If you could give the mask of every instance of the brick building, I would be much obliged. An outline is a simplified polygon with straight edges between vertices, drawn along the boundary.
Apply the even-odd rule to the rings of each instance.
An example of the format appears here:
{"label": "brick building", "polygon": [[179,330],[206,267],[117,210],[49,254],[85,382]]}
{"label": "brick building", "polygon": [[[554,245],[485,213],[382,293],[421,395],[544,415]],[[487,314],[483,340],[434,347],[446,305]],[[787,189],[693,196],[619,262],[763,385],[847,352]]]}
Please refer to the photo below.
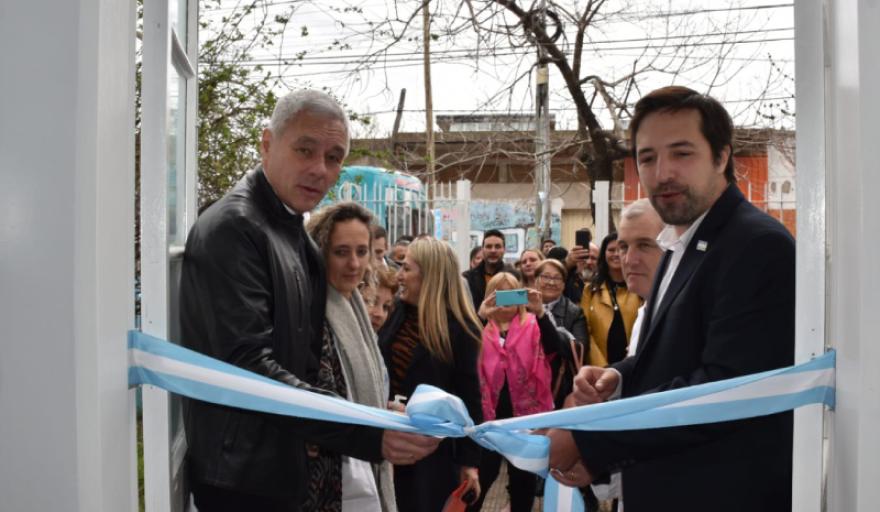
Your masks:
{"label": "brick building", "polygon": [[[536,167],[534,117],[519,115],[464,116],[437,116],[437,123],[441,130],[435,134],[435,182],[445,183],[465,179],[472,181],[472,200],[531,201],[535,198],[534,171]],[[735,134],[735,157],[740,187],[747,198],[785,223],[791,232],[795,234],[794,132],[750,129],[738,129]],[[554,212],[559,214],[561,221],[561,244],[568,246],[574,245],[574,230],[592,224],[588,171],[577,158],[580,142],[575,131],[555,130],[551,119],[551,146],[557,148],[551,162],[551,198]],[[402,170],[426,180],[424,133],[401,133],[393,138],[353,140],[353,154],[348,163],[372,165]],[[643,196],[632,157],[626,157],[615,163],[614,180],[611,193],[612,217],[616,219],[621,207]]]}

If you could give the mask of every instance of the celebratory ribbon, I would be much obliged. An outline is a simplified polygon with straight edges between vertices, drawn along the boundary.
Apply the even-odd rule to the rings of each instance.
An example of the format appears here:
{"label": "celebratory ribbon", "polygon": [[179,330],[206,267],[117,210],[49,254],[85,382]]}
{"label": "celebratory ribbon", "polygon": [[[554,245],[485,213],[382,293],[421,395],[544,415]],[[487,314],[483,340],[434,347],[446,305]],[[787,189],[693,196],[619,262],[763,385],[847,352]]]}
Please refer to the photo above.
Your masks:
{"label": "celebratory ribbon", "polygon": [[[515,466],[544,476],[548,475],[549,440],[544,436],[528,434],[532,429],[557,428],[572,430],[627,430],[711,423],[767,415],[811,404],[824,404],[833,408],[835,353],[831,351],[804,364],[736,378],[598,404],[482,423],[476,426],[459,398],[433,386],[419,385],[407,404],[406,415],[296,388],[137,331],[129,331],[129,382],[131,386],[148,384],[194,399],[238,408],[297,417],[404,431],[442,437],[469,437],[483,447],[498,452]],[[584,510],[578,493],[549,479],[545,493],[545,510]]]}

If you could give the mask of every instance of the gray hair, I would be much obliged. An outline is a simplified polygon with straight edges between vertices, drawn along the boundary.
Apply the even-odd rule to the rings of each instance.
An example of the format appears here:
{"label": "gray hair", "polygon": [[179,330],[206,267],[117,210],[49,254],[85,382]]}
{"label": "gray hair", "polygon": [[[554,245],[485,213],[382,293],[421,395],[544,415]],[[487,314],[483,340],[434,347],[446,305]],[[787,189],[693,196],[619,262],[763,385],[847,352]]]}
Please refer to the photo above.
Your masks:
{"label": "gray hair", "polygon": [[345,127],[347,138],[350,138],[350,126],[348,117],[343,109],[334,98],[324,92],[306,89],[302,89],[289,93],[277,101],[267,128],[276,136],[282,133],[287,123],[303,112],[308,112],[323,115],[342,122]]}
{"label": "gray hair", "polygon": [[632,203],[623,210],[621,214],[621,219],[633,220],[647,214],[652,214],[659,220],[661,219],[653,206],[647,198],[642,198]]}
{"label": "gray hair", "polygon": [[352,202],[341,202],[326,206],[311,215],[306,226],[307,232],[326,256],[330,248],[330,238],[336,223],[352,220],[358,220],[365,224],[370,234],[370,250],[372,250],[372,225],[374,217],[371,212],[359,204]]}

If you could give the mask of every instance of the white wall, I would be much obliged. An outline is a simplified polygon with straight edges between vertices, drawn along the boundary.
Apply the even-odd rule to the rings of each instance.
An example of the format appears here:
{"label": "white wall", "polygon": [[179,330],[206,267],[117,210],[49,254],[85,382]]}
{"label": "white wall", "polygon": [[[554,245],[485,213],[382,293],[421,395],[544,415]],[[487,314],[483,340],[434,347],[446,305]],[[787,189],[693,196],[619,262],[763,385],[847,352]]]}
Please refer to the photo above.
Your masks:
{"label": "white wall", "polygon": [[127,389],[126,332],[133,320],[133,86],[134,2],[106,0],[4,1],[0,5],[0,166],[0,321],[3,349],[0,370],[0,509],[14,511],[117,511],[133,509],[135,495],[132,396]]}
{"label": "white wall", "polygon": [[840,0],[826,4],[828,14],[826,52],[827,116],[826,120],[828,229],[829,251],[828,339],[837,350],[837,410],[830,417],[830,465],[828,487],[828,509],[833,512],[874,511],[880,502],[880,401],[880,314],[880,273],[877,268],[880,257],[880,169],[876,149],[880,135],[880,111],[878,55],[880,51],[880,4],[874,0]]}

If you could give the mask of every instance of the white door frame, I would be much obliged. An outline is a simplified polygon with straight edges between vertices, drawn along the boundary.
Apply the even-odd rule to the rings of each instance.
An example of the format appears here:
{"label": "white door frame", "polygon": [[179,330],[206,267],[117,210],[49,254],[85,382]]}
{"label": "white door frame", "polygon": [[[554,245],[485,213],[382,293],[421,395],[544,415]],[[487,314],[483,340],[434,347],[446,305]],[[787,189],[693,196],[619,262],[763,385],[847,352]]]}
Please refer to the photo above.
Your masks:
{"label": "white door frame", "polygon": [[[797,124],[796,135],[797,266],[796,279],[796,334],[795,363],[803,363],[825,351],[825,276],[827,248],[826,244],[825,185],[825,110],[826,94],[824,78],[825,72],[824,26],[822,0],[795,3],[794,7],[795,21],[795,52]],[[815,405],[795,410],[793,461],[793,510],[805,512],[821,512],[823,497],[823,429],[824,406]]]}
{"label": "white door frame", "polygon": [[[834,124],[826,116],[826,104],[840,95],[839,84],[831,78],[829,39],[836,42],[844,37],[829,27],[829,11],[836,7],[820,0],[806,0],[795,3],[797,95],[798,127],[797,131],[798,195],[796,362],[803,362],[824,351],[826,344],[826,297],[835,287],[826,287],[826,269],[831,277],[837,271],[829,266],[833,245],[826,240],[826,206],[834,209],[833,197],[826,197],[826,164],[834,167],[834,146],[826,148],[826,142],[835,136],[828,128]],[[147,81],[148,73],[165,85],[174,43],[167,26],[168,0],[149,0],[145,9],[144,91],[144,121],[142,183],[142,265],[144,297],[144,331],[162,337],[168,334],[168,259],[171,248],[167,246],[165,142],[164,136],[149,135],[148,126],[164,127],[166,108],[165,87],[151,91]],[[792,486],[794,511],[819,512],[824,509],[824,474],[829,466],[823,455],[826,416],[820,407],[812,406],[795,412],[794,477]],[[144,389],[145,433],[146,454],[148,510],[170,510],[173,471],[171,453],[172,441],[168,431],[168,401],[166,392]],[[187,195],[186,226],[195,218],[195,147],[194,126],[189,115],[186,134],[188,158],[186,188],[193,192]],[[169,36],[155,48],[147,45],[147,21],[163,28]],[[867,9],[869,1],[847,0],[847,10]],[[187,38],[190,62],[194,62],[196,36],[190,33]],[[858,32],[859,42],[876,43],[876,37]],[[186,89],[191,98],[196,93],[193,80]],[[196,9],[193,4],[189,19],[195,20]]]}
{"label": "white door frame", "polygon": [[[147,334],[173,341],[177,321],[176,312],[169,306],[178,291],[172,268],[181,262],[186,233],[196,218],[196,135],[195,122],[197,102],[196,59],[198,49],[197,0],[150,0],[144,3],[141,150],[141,231],[142,329]],[[172,408],[179,408],[179,398],[170,398],[167,392],[152,386],[143,386],[143,414],[145,498],[147,512],[167,512],[184,510],[186,503],[184,460],[186,445],[183,429],[172,425]],[[169,212],[169,158],[176,169],[174,212]],[[184,17],[174,15],[182,6],[187,9]],[[184,105],[173,102],[185,94]],[[175,78],[186,80],[182,90]]]}

